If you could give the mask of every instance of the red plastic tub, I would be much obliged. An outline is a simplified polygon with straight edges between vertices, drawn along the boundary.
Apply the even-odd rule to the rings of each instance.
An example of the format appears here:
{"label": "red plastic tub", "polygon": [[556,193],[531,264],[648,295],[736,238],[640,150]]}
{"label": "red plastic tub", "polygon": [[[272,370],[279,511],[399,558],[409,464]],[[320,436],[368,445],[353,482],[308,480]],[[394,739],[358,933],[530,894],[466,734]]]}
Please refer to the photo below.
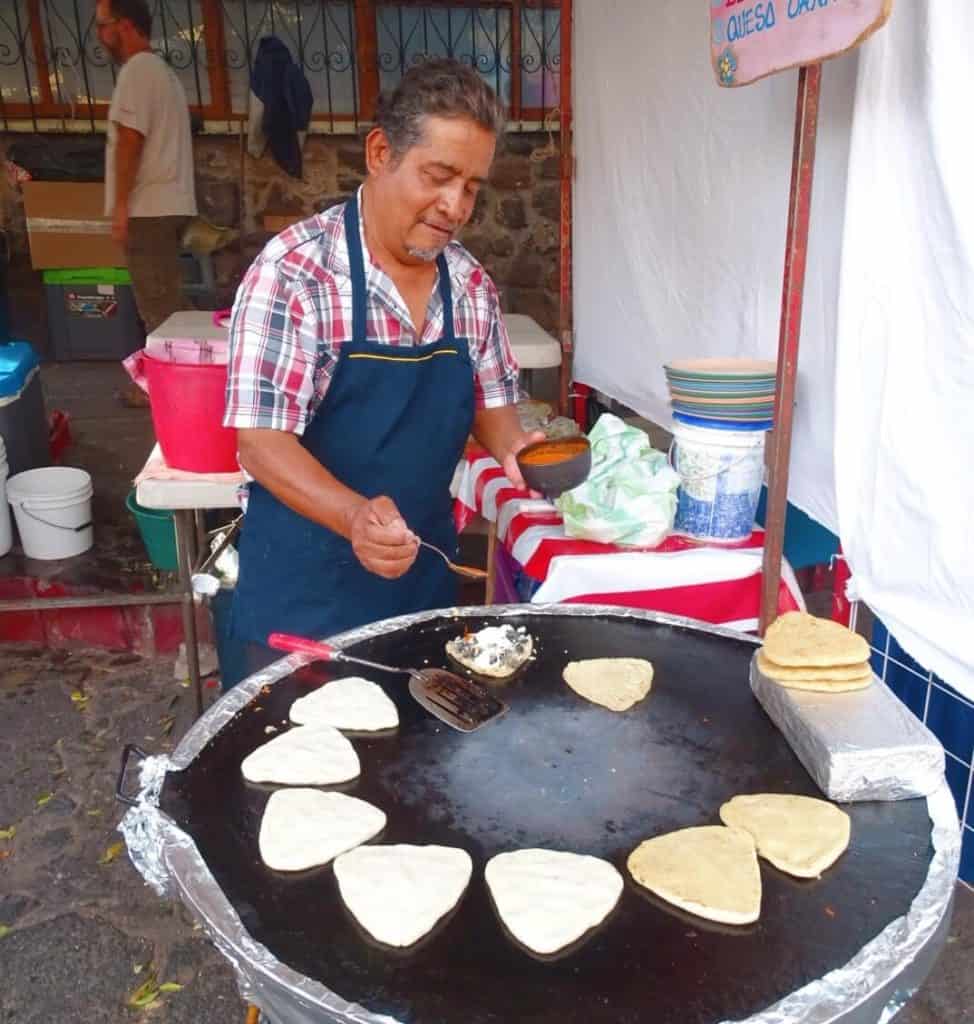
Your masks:
{"label": "red plastic tub", "polygon": [[238,470],[236,431],[222,426],[227,376],[227,365],[179,363],[162,361],[142,353],[142,365],[147,383],[155,432],[166,462],[171,468],[200,473],[234,472]]}

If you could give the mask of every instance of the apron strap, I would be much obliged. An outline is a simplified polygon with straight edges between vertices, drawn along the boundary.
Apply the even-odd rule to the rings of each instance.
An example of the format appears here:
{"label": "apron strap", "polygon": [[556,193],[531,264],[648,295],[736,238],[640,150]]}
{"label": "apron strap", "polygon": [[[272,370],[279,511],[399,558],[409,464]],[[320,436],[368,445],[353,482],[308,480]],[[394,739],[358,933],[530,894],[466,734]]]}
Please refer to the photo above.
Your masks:
{"label": "apron strap", "polygon": [[351,276],[353,313],[352,322],[352,339],[354,343],[363,343],[366,339],[366,282],[359,221],[357,196],[345,202],[344,221]]}
{"label": "apron strap", "polygon": [[[366,341],[366,280],[360,230],[357,197],[346,201],[344,213],[344,224],[349,258],[353,308],[352,339],[356,344]],[[441,252],[437,257],[438,283],[443,309],[443,341],[455,343],[452,291],[449,270],[445,255]]]}
{"label": "apron strap", "polygon": [[449,269],[444,253],[442,252],[437,256],[438,284],[443,307],[443,326],[442,341],[455,344],[453,304]]}

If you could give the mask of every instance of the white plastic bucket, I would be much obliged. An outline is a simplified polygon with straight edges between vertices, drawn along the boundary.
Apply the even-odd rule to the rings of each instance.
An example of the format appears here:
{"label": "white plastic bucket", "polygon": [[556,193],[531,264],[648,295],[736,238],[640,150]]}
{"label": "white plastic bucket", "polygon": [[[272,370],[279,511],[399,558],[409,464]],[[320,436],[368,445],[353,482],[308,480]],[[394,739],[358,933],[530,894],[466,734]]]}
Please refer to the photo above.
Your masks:
{"label": "white plastic bucket", "polygon": [[6,495],[6,486],[8,474],[8,465],[3,437],[0,437],[0,557],[8,553],[12,545],[12,530],[9,506]]}
{"label": "white plastic bucket", "polygon": [[66,467],[47,467],[25,471],[11,477],[7,483],[7,498],[12,506],[25,555],[31,558],[47,560],[73,557],[86,551],[93,545],[93,531],[91,513],[92,483],[90,475],[81,469]]}
{"label": "white plastic bucket", "polygon": [[764,476],[765,431],[741,431],[703,428],[685,424],[675,424],[673,432],[675,453],[674,466],[681,479],[674,530],[702,540],[731,543],[745,539],[751,534]]}

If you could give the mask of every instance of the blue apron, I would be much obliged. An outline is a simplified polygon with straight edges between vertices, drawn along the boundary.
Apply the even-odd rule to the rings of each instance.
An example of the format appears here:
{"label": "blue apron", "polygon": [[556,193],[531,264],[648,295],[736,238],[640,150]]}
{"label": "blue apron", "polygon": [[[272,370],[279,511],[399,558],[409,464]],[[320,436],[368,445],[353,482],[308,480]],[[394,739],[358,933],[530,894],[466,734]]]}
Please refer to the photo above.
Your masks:
{"label": "blue apron", "polygon": [[[304,447],[342,483],[368,498],[389,495],[414,533],[454,556],[457,546],[449,486],[474,417],[474,382],[467,338],[456,338],[449,271],[443,254],[437,258],[438,283],[443,305],[443,335],[438,342],[413,347],[379,344],[366,338],[366,280],[356,201],[349,201],[344,214],[353,298],[353,338],[343,344],[326,394],[300,440]],[[393,581],[368,572],[358,561],[348,540],[291,510],[256,481],[250,485],[248,506],[239,546],[240,572],[232,612],[232,629],[237,640],[264,644],[269,633],[283,631],[314,637],[327,636],[391,616],[456,604],[456,581],[439,556],[423,547],[410,571]]]}

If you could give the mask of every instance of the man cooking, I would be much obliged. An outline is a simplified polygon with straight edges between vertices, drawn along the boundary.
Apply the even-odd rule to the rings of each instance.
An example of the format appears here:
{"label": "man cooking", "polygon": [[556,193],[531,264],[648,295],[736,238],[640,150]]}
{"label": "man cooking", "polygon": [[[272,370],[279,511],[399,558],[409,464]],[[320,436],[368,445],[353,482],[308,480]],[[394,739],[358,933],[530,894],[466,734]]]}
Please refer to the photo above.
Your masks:
{"label": "man cooking", "polygon": [[524,485],[514,455],[537,436],[523,432],[516,413],[517,373],[495,287],[482,268],[454,238],[471,216],[478,193],[488,176],[504,114],[493,92],[472,69],[450,60],[432,60],[409,70],[390,97],[380,100],[375,128],[366,139],[367,178],[355,199],[292,227],[270,242],[240,285],[231,324],[226,426],[238,428],[239,462],[252,479],[240,545],[240,573],[232,612],[233,632],[246,646],[246,671],[251,672],[280,656],[265,646],[268,634],[281,630],[319,638],[386,617],[455,604],[456,581],[441,556],[419,544],[420,538],[455,557],[457,542],[448,487],[470,432],[499,460],[513,484]]}

